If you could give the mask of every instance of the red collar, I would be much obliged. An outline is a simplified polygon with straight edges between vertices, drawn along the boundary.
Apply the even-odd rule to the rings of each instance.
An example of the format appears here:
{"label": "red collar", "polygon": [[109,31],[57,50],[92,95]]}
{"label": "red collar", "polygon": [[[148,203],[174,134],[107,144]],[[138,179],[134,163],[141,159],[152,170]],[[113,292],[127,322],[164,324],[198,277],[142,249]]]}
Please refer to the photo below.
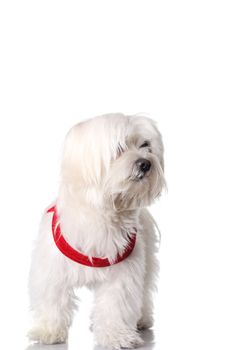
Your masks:
{"label": "red collar", "polygon": [[92,267],[104,267],[111,266],[112,264],[116,264],[122,261],[128,257],[132,252],[134,248],[136,241],[136,234],[133,234],[130,239],[129,243],[122,255],[118,254],[116,260],[111,264],[108,259],[104,258],[92,257],[90,261],[89,257],[83,254],[71,247],[64,237],[61,232],[60,225],[58,221],[58,217],[56,209],[56,205],[47,210],[47,213],[53,212],[52,225],[52,231],[54,240],[58,248],[65,256],[78,263],[84,265]]}

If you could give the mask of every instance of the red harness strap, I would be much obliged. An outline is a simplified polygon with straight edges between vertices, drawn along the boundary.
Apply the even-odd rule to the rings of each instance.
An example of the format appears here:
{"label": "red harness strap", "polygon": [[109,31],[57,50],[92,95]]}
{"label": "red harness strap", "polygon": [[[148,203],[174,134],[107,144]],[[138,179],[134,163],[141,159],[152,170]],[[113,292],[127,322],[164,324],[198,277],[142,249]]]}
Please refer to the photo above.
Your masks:
{"label": "red harness strap", "polygon": [[135,246],[136,240],[136,234],[133,234],[130,239],[129,243],[122,255],[118,254],[116,260],[111,264],[108,259],[106,258],[102,258],[94,257],[90,258],[71,247],[64,237],[61,232],[60,226],[56,209],[56,205],[47,210],[47,213],[53,212],[52,225],[52,230],[53,236],[55,243],[60,251],[67,257],[76,262],[80,264],[92,267],[104,267],[111,266],[112,264],[116,264],[122,261],[128,257],[132,252]]}

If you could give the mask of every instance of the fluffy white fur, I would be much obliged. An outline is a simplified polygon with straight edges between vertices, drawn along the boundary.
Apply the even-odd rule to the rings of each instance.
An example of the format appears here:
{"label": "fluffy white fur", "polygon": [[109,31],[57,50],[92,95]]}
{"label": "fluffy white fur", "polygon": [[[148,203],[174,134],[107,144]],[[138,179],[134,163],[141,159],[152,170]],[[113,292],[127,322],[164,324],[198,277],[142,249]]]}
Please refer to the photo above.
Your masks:
{"label": "fluffy white fur", "polygon": [[[110,114],[97,117],[78,124],[71,129],[66,138],[61,170],[61,182],[58,197],[56,202],[60,219],[61,229],[67,241],[78,250],[89,256],[107,257],[113,262],[118,252],[122,254],[128,241],[128,234],[132,233],[134,227],[138,228],[135,248],[130,256],[122,262],[105,268],[96,268],[80,265],[65,257],[58,249],[54,243],[51,231],[51,214],[44,213],[40,231],[33,253],[29,284],[31,305],[35,323],[28,336],[33,340],[48,344],[64,342],[67,338],[76,304],[74,289],[85,285],[94,291],[95,301],[92,317],[93,330],[97,343],[108,348],[118,349],[122,347],[132,348],[142,344],[138,329],[152,327],[153,302],[151,293],[155,287],[158,264],[156,257],[158,238],[154,229],[155,223],[146,208],[160,194],[165,182],[163,174],[163,146],[161,136],[153,120],[142,116],[127,116],[120,114]],[[151,162],[151,168],[142,179],[135,162],[140,158],[145,158]],[[146,140],[148,145],[140,148]]]}

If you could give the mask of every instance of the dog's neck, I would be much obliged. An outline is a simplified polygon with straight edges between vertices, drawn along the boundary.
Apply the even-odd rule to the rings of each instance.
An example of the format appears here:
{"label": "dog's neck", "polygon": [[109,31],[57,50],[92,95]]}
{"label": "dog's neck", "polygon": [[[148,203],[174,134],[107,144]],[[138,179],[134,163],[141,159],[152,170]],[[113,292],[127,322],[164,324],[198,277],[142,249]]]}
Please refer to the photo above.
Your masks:
{"label": "dog's neck", "polygon": [[118,253],[122,253],[127,245],[129,239],[129,235],[135,232],[135,228],[138,229],[138,209],[132,210],[116,211],[109,208],[104,208],[100,206],[96,207],[86,203],[84,199],[80,196],[75,197],[67,192],[63,192],[58,198],[57,203],[58,213],[60,217],[60,221],[62,233],[67,241],[76,249],[89,256],[106,257],[110,260],[114,260]]}

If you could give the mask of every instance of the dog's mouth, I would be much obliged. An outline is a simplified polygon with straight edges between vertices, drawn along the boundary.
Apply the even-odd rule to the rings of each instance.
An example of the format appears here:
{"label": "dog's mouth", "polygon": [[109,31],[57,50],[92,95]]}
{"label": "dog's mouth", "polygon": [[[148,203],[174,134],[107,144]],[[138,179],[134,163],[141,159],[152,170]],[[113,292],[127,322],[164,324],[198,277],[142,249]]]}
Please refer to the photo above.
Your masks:
{"label": "dog's mouth", "polygon": [[151,173],[151,170],[148,172],[139,171],[131,175],[130,180],[138,182],[144,180],[144,179],[149,177]]}

